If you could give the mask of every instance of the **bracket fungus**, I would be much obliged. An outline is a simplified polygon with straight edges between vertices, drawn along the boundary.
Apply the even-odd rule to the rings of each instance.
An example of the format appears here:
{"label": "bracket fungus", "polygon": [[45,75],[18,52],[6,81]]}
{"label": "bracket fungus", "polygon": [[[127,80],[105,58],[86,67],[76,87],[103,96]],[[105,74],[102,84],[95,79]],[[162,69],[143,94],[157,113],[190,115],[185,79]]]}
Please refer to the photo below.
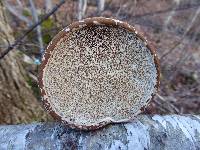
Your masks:
{"label": "bracket fungus", "polygon": [[159,84],[159,66],[157,57],[155,51],[147,42],[140,33],[137,32],[134,27],[124,22],[118,20],[100,17],[88,18],[84,20],[73,23],[58,33],[58,34],[50,43],[45,52],[40,69],[39,80],[39,85],[43,99],[43,103],[47,111],[55,118],[72,127],[85,130],[91,130],[99,128],[107,124],[111,123],[128,122],[144,108],[155,93]]}

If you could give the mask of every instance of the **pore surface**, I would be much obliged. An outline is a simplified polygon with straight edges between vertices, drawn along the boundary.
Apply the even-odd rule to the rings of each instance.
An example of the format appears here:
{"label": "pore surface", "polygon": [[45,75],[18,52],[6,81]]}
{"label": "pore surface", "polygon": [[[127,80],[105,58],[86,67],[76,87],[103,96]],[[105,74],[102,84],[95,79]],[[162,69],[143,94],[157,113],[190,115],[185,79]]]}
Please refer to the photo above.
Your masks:
{"label": "pore surface", "polygon": [[84,27],[70,32],[57,43],[52,53],[44,70],[43,80],[46,93],[53,110],[65,120],[72,123],[80,125],[89,125],[96,124],[107,117],[117,121],[125,119],[130,119],[141,107],[145,105],[155,91],[157,72],[153,56],[142,40],[138,38],[136,34],[120,27],[116,27],[99,25],[97,26]]}

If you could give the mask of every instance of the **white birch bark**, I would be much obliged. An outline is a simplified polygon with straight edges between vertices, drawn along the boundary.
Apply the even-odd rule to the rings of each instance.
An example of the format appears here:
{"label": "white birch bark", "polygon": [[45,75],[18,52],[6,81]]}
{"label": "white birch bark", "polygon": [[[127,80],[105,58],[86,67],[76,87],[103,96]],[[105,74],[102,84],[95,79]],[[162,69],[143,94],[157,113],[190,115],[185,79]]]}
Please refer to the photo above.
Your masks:
{"label": "white birch bark", "polygon": [[52,0],[45,0],[45,12],[47,13],[52,10],[53,6],[52,8]]}
{"label": "white birch bark", "polygon": [[[41,27],[39,24],[36,29],[37,29],[37,36],[40,48],[40,52],[41,58],[44,52],[44,48],[43,44],[42,35]],[[39,21],[39,20],[36,8],[34,3],[33,0],[29,0],[29,1],[31,8],[32,15],[35,23]]]}
{"label": "white birch bark", "polygon": [[107,126],[98,130],[92,131],[79,131],[71,129],[61,124],[57,123],[35,123],[27,125],[20,125],[0,126],[0,150],[9,149],[22,149],[33,150],[48,149],[52,150],[73,149],[88,150],[111,149],[115,150],[118,149],[127,150],[125,149],[144,150],[196,150],[200,149],[200,116],[190,115],[186,116],[174,115],[158,116],[160,115],[149,116],[141,115],[136,118],[130,123],[116,124]]}
{"label": "white birch bark", "polygon": [[98,10],[98,14],[101,14],[102,11],[104,11],[105,4],[105,0],[97,0]]}
{"label": "white birch bark", "polygon": [[84,19],[82,18],[86,15],[85,14],[87,6],[87,0],[79,0],[78,5],[78,20]]}

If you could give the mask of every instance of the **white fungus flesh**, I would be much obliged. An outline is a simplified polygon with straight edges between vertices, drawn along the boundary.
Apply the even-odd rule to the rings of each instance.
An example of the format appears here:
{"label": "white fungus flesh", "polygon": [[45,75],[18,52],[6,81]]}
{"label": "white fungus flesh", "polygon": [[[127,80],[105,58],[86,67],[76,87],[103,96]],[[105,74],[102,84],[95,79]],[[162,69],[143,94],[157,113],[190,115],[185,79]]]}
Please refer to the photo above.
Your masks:
{"label": "white fungus flesh", "polygon": [[101,122],[106,119],[118,122],[132,118],[148,101],[156,90],[157,72],[154,60],[154,57],[146,46],[145,42],[139,38],[136,34],[125,29],[126,28],[101,25],[96,25],[94,26],[86,26],[69,32],[57,42],[44,69],[43,78],[44,89],[49,102],[54,112],[60,116],[63,120],[79,126],[86,126],[97,125]]}

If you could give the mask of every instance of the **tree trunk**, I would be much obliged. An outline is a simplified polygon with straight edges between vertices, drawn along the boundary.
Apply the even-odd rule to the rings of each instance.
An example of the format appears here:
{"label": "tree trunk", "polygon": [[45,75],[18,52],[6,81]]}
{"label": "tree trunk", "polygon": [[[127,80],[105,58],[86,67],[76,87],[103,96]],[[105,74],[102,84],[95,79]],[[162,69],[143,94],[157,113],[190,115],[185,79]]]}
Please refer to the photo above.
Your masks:
{"label": "tree trunk", "polygon": [[87,0],[79,0],[78,5],[78,20],[80,20],[84,18],[87,6]]}
{"label": "tree trunk", "polygon": [[102,12],[103,10],[104,12],[105,0],[97,0],[98,14],[100,15]]}
{"label": "tree trunk", "polygon": [[[11,52],[6,56],[6,57],[1,60],[0,61],[0,123],[3,124],[12,124],[24,122],[30,122],[36,120],[40,120],[46,118],[46,115],[40,106],[27,83],[27,76],[22,66],[21,61],[18,56],[18,54],[15,50]],[[3,5],[2,1],[0,0],[0,52],[4,50],[7,46],[8,48],[9,43],[13,43],[14,39],[12,35],[12,30],[7,21],[5,10],[5,8]]]}
{"label": "tree trunk", "polygon": [[127,123],[111,125],[105,127],[99,130],[91,131],[78,131],[68,128],[61,124],[57,123],[38,123],[27,125],[22,125],[0,126],[0,150],[15,149],[19,149],[36,150],[42,149],[57,150],[69,149],[92,150],[98,150],[103,149],[123,150],[127,149],[134,150],[200,150],[200,116],[181,116],[175,115],[161,116],[157,115],[153,116],[141,116],[136,117],[131,123]]}

